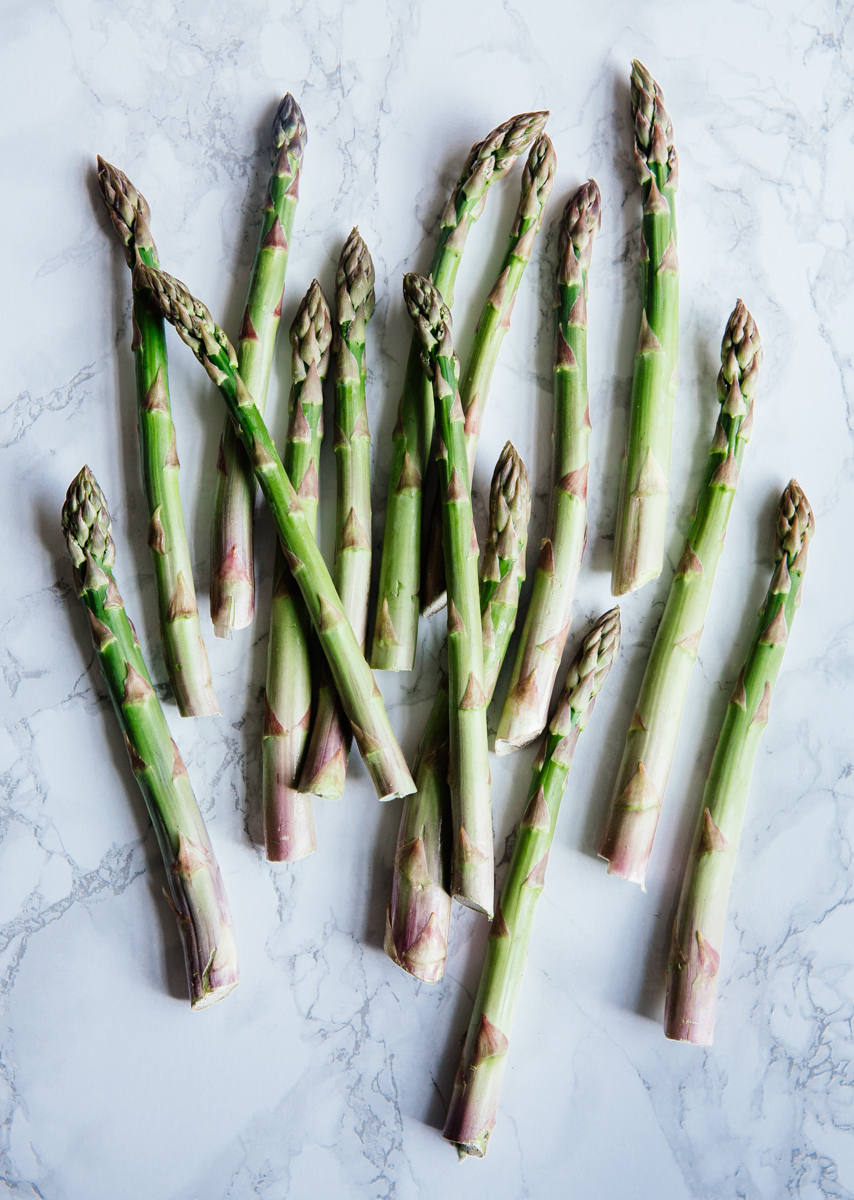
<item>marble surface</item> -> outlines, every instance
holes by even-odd
[[[6,579],[2,597],[0,869],[0,1179],[7,1195],[55,1200],[323,1197],[609,1198],[854,1197],[854,915],[850,709],[854,654],[851,559],[854,229],[852,190],[854,23],[851,5],[829,1],[602,2],[583,20],[580,6],[544,0],[534,10],[508,3],[275,2],[12,1],[4,5],[2,60],[5,377],[0,412]],[[310,129],[284,313],[286,324],[314,274],[330,290],[341,243],[357,221],[377,263],[378,308],[368,336],[378,546],[395,408],[409,334],[399,288],[403,269],[425,269],[440,209],[469,144],[516,110],[547,106],[560,167],[553,201],[497,370],[476,476],[480,522],[492,462],[511,436],[537,482],[531,545],[543,535],[549,455],[551,292],[558,212],[572,188],[593,174],[605,198],[589,299],[592,438],[590,536],[570,643],[608,603],[614,510],[639,310],[639,204],[630,158],[628,61],[637,54],[664,84],[680,150],[681,366],[667,558],[663,578],[623,603],[624,651],[580,746],[539,910],[496,1131],[486,1160],[461,1164],[439,1133],[485,940],[485,922],[458,910],[446,979],[419,987],[388,961],[380,945],[399,808],[377,804],[361,764],[354,762],[346,800],[317,808],[318,854],[292,868],[267,865],[259,843],[259,731],[273,537],[267,514],[259,513],[259,612],[255,627],[227,643],[214,641],[203,598],[203,625],[224,718],[182,722],[163,688],[167,714],[207,818],[235,915],[243,984],[223,1005],[191,1016],[174,922],[161,897],[162,866],[91,649],[57,522],[66,485],[86,460],[112,501],[121,585],[157,681],[164,681],[137,459],[127,271],[96,198],[94,153],[120,164],[148,197],[160,255],[235,335],[255,239],[270,117],[285,89],[298,96]],[[722,327],[738,295],[754,311],[767,352],[756,420],[690,694],[646,892],[609,878],[594,854],[636,690],[680,545],[716,414],[714,377]],[[770,573],[775,501],[796,474],[819,518],[805,593],[757,763],[723,949],[716,1043],[709,1051],[666,1043],[661,1030],[664,962],[686,848],[718,727]],[[221,404],[190,354],[172,337],[171,374],[185,502],[200,593],[207,589],[209,516]],[[457,291],[456,336],[464,354],[515,205],[518,172],[495,192],[469,241]],[[441,619],[425,628],[414,673],[379,679],[406,752],[412,754],[440,674]],[[493,761],[497,857],[517,817],[533,753]],[[280,342],[270,416],[281,437],[289,364]],[[332,484],[331,450],[325,451],[322,484]]]

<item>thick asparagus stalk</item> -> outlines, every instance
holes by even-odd
[[[262,211],[262,219],[238,344],[238,370],[263,415],[281,309],[286,271],[298,197],[299,179],[307,133],[302,112],[292,95],[286,94],[273,119],[271,138],[272,170]],[[255,598],[253,542],[253,521],[256,492],[255,476],[230,419],[225,420],[217,464],[217,484],[212,531],[211,616],[217,637],[231,638],[231,631],[249,625],[253,619]]]
[[[312,698],[309,615],[279,543],[275,555],[263,727],[263,808],[267,860],[295,862],[317,850],[311,797],[301,793],[298,786],[309,736]],[[305,521],[313,536],[316,532],[319,457],[323,431],[323,382],[328,370],[332,336],[331,313],[318,281],[314,280],[300,305],[291,328],[293,382],[283,465],[299,497]]]
[[[641,62],[633,60],[631,78],[632,109],[635,131],[635,163],[644,201],[641,239],[642,315],[635,362],[627,445],[622,465],[611,588],[616,596],[636,589],[660,574],[663,564],[668,495],[673,415],[678,373],[678,314],[679,268],[676,244],[675,198],[678,182],[678,156],[673,143],[673,129],[661,89]]]
[[[391,902],[387,911],[385,951],[394,962],[423,982],[436,982],[444,976],[451,908],[450,884],[446,848],[450,816],[450,793],[447,780],[449,728],[448,678],[444,678],[425,728],[414,767],[417,792],[404,800],[395,861]],[[508,441],[496,465],[490,492],[489,529],[480,572],[481,627],[484,650],[484,688],[487,704],[491,698],[514,627],[520,591],[525,571],[525,551],[530,510],[530,486],[525,466]]]
[[[404,277],[404,298],[424,349],[423,366],[432,381],[436,406],[440,493],[442,498],[444,547],[448,585],[449,769],[453,822],[452,845],[452,895],[466,905],[491,916],[494,896],[492,831],[483,651],[477,572],[478,545],[473,520],[463,415],[458,389],[458,363],[451,340],[450,313],[434,284],[410,273]]]
[[[548,857],[579,734],[586,728],[598,694],[620,649],[619,609],[615,609],[602,616],[586,638],[569,671],[565,688],[535,765],[527,806],[518,828],[509,870],[489,937],[487,953],[443,1134],[469,1155],[483,1157],[495,1122],[514,1017],[533,928],[536,904],[543,889]]]
[[[171,412],[164,322],[133,288],[133,350],[135,359],[141,468],[149,520],[148,540],[154,569],[161,639],[171,685],[181,716],[219,716],[220,710],[213,688],[206,650],[201,634],[190,554],[179,492],[179,463]],[[98,156],[98,177],[101,194],[131,268],[139,261],[158,267],[157,251],[149,230],[149,208],[144,198],[122,172]]]
[[[115,552],[107,503],[92,473],[85,466],[70,484],[62,511],[62,527],[74,568],[75,590],[87,609],[94,649],[123,733],[131,767],[144,797],[166,867],[169,889],[167,895],[176,917],[184,951],[191,1005],[194,1010],[205,1008],[228,995],[240,981],[230,911],[217,862],[185,768],[153,688],[132,623],[128,617],[113,574]]]
[[[496,754],[505,754],[534,740],[545,728],[552,691],[570,625],[572,603],[586,541],[590,421],[587,375],[587,281],[594,239],[601,226],[601,199],[597,184],[591,179],[570,197],[561,221],[557,283],[557,326],[553,369],[555,406],[553,437],[552,487],[548,533],[541,546],[531,596],[495,742]]]
[[[236,355],[224,332],[214,323],[206,307],[189,293],[184,285],[162,271],[137,264],[138,285],[150,290],[151,301],[175,327],[217,386],[238,429],[272,515],[292,573],[300,589],[322,649],[332,670],[334,681],[358,745],[381,800],[414,792],[414,785],[390,723],[380,694],[342,605],[306,517],[302,501],[284,469],[265,424],[236,367]]]
[[[415,335],[411,344],[394,435],[375,626],[370,662],[375,669],[410,670],[414,661],[419,610],[422,508],[422,482],[427,468],[434,426],[434,404],[431,386],[421,368],[421,343]],[[449,307],[453,304],[454,283],[469,227],[481,215],[489,186],[504,176],[544,127],[549,112],[535,112],[518,115],[493,130],[484,141],[474,144],[441,218],[439,236],[430,268],[430,278]]]
[[[481,312],[470,357],[460,387],[461,401],[466,419],[466,438],[470,479],[474,479],[474,468],[478,437],[494,370],[505,334],[509,328],[514,304],[525,269],[530,260],[535,238],[541,227],[547,203],[553,187],[556,159],[551,140],[542,133],[532,146],[522,176],[520,200],[506,253],[498,275]],[[421,596],[422,615],[431,616],[446,606],[446,596],[441,511],[440,504],[434,503],[428,526]]]
[[[681,559],[678,564],[647,666],[630,726],[599,854],[609,862],[608,872],[643,886],[675,749],[692,667],[695,662],[736,488],[744,449],[752,431],[754,402],[763,355],[758,329],[740,299],[728,321],[722,345],[718,392],[721,410],[710,449],[708,462]]]
[[[374,308],[374,266],[366,245],[355,228],[346,242],[339,261],[336,282],[336,308],[338,331],[335,348],[335,430],[334,445],[337,477],[336,550],[333,578],[348,618],[360,643],[364,648],[370,585],[371,557],[370,440],[365,393],[366,374],[365,326]],[[349,725],[339,702],[330,671],[321,664],[316,715],[302,773],[300,790],[329,799],[338,799],[343,795],[351,737]]]
[[[720,955],[729,896],[755,757],[760,739],[769,719],[771,697],[801,594],[802,579],[807,565],[807,550],[816,524],[809,502],[794,479],[784,491],[777,514],[775,557],[776,566],[746,659],[729,703],[704,792],[702,808],[686,869],[674,928],[668,967],[664,1030],[667,1038],[711,1046],[713,1039]]]

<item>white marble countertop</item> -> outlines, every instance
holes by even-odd
[[[544,0],[533,15],[508,3],[222,2],[13,1],[5,6],[2,55],[5,375],[0,417],[6,582],[2,598],[0,1177],[6,1195],[60,1200],[323,1197],[658,1200],[854,1196],[854,913],[850,709],[854,654],[851,563],[854,232],[854,24],[850,6],[829,1],[607,2],[590,8]],[[156,680],[164,681],[137,457],[127,270],[96,197],[95,152],[123,167],[147,196],[160,255],[235,335],[257,228],[272,110],[286,89],[299,99],[310,127],[282,327],[314,274],[330,290],[342,241],[357,221],[377,264],[378,309],[368,335],[378,547],[392,428],[409,333],[399,288],[403,269],[425,269],[440,208],[470,144],[515,111],[546,106],[560,166],[551,211],[517,305],[495,379],[476,476],[481,503],[499,447],[511,436],[537,482],[529,563],[544,528],[550,428],[551,285],[559,210],[572,188],[593,174],[605,198],[589,299],[592,437],[590,536],[570,642],[608,605],[614,512],[639,311],[639,206],[630,153],[628,64],[637,55],[664,85],[680,151],[681,362],[667,566],[661,579],[623,603],[624,650],[578,752],[537,919],[496,1130],[486,1160],[461,1165],[440,1131],[485,940],[485,921],[457,910],[446,980],[419,987],[382,954],[382,935],[399,806],[380,806],[358,761],[344,802],[317,806],[318,854],[292,867],[267,865],[259,843],[260,721],[273,536],[267,513],[259,513],[260,610],[253,630],[219,643],[200,604],[223,719],[192,723],[165,706],[206,816],[234,911],[243,983],[223,1005],[191,1015],[174,921],[161,898],[162,865],[94,659],[58,525],[67,483],[86,460],[112,502],[121,586]],[[627,723],[712,434],[720,334],[738,295],[751,307],[764,337],[765,361],[757,414],[699,656],[645,894],[608,876],[595,853]],[[818,522],[805,594],[758,757],[724,942],[715,1047],[706,1050],[669,1043],[662,1036],[663,972],[683,862],[711,749],[770,574],[775,502],[794,474],[814,504]],[[209,515],[222,404],[192,357],[170,333],[173,401],[198,590],[207,592]],[[456,337],[464,353],[516,202],[518,172],[494,194],[470,239],[458,285]],[[379,678],[407,754],[412,754],[438,679],[442,617],[425,629],[414,673]],[[532,752],[493,761],[496,845],[501,848],[518,815]],[[281,338],[270,410],[274,433],[282,436],[289,367]],[[332,484],[331,449],[325,452],[322,485]]]

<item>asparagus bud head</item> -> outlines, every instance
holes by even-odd
[[[519,208],[513,230],[514,235],[519,233],[523,220],[534,219],[533,231],[540,232],[547,202],[552,190],[557,164],[556,155],[550,138],[544,132],[534,142],[523,169]]]
[[[760,336],[755,322],[742,300],[738,299],[736,306],[728,321],[721,347],[721,368],[717,380],[718,396],[726,414],[731,417],[746,417],[755,397],[759,374],[764,357]]]
[[[787,567],[795,569],[803,573],[806,563],[806,552],[815,530],[815,517],[808,500],[796,480],[792,479],[787,486],[780,501],[776,529],[775,560],[778,564],[785,559]]]
[[[558,275],[558,284],[570,285],[578,281],[578,270],[589,271],[592,254],[593,241],[601,228],[601,195],[597,183],[591,179],[576,190],[569,198],[561,220],[559,234],[559,260],[561,264]]]
[[[147,249],[156,255],[156,250],[149,228],[150,211],[145,199],[123,172],[97,155],[98,182],[101,195],[116,232],[124,248],[129,267],[133,267],[137,257],[136,249]]]
[[[426,373],[432,376],[432,362],[451,327],[451,315],[438,290],[430,281],[414,273],[409,273],[404,276],[403,286],[404,298],[409,313],[423,347],[422,362]]]
[[[284,177],[297,175],[303,156],[307,139],[307,130],[302,111],[298,103],[291,94],[287,93],[280,102],[272,123],[271,140],[271,163],[274,173]]]
[[[79,569],[89,556],[98,566],[112,568],[115,560],[115,549],[111,533],[112,523],[104,495],[88,466],[84,466],[69,486],[61,514],[61,525],[74,566]]]
[[[508,440],[495,467],[491,486],[489,508],[489,525],[481,574],[482,580],[498,582],[503,579],[512,561],[517,560],[516,580],[524,579],[524,555],[531,504],[530,485],[527,469],[512,444]]]
[[[668,186],[675,190],[678,158],[674,145],[672,120],[665,106],[664,92],[645,66],[637,60],[633,60],[631,75],[631,98],[634,123],[635,147],[635,161],[639,182],[643,185],[651,179],[650,163],[666,169],[658,183],[667,182]]]
[[[367,246],[355,226],[349,236],[340,257],[336,275],[336,315],[339,324],[343,326],[354,320],[360,309],[364,309],[364,320],[368,322],[373,312],[375,301],[374,287],[375,273],[373,262]]]
[[[310,286],[297,312],[290,330],[292,349],[292,362],[294,383],[300,383],[305,380],[312,366],[316,368],[318,376],[322,379],[327,374],[332,338],[332,324],[330,308],[316,278]]]

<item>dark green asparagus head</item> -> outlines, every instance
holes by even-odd
[[[594,700],[601,689],[619,652],[621,631],[619,608],[615,607],[601,617],[588,634],[570,667],[563,692],[555,715],[549,727],[551,733],[565,736],[572,730],[582,731],[586,725],[592,710]]]
[[[536,232],[540,229],[548,200],[552,191],[557,163],[554,149],[550,138],[543,132],[533,143],[523,170],[520,201],[513,232],[518,233],[523,222],[532,222],[531,226]]]
[[[104,495],[89,467],[85,465],[69,486],[61,514],[61,524],[68,550],[74,566],[78,593],[86,586],[96,588],[110,584],[103,568],[113,568],[115,557],[115,549],[111,534],[111,520]]]
[[[589,269],[592,256],[593,242],[601,227],[601,195],[595,180],[590,179],[572,194],[566,204],[561,221],[559,235],[559,253],[558,284],[579,284]],[[583,276],[579,280],[579,271]]]
[[[753,404],[758,384],[758,379],[764,356],[760,337],[755,322],[741,299],[739,299],[729,319],[722,342],[721,353],[721,368],[718,378],[718,396],[723,408],[723,414],[733,418],[746,418]]]
[[[480,579],[500,582],[515,565],[517,580],[524,580],[525,564],[525,550],[531,505],[529,477],[523,462],[512,444],[508,440],[495,467],[490,490],[489,525]]]
[[[357,228],[353,228],[345,244],[339,260],[336,276],[336,315],[339,326],[348,328],[361,312],[364,322],[369,320],[373,312],[375,300],[374,288],[375,276],[373,261],[366,245]]]
[[[328,370],[332,337],[332,324],[330,308],[316,278],[309,287],[298,309],[290,330],[290,338],[292,346],[292,359],[293,379],[295,384],[303,382],[314,364],[320,380],[325,378]]]
[[[451,315],[438,290],[430,281],[414,273],[409,273],[404,276],[403,284],[404,300],[423,347],[422,364],[426,373],[432,377],[437,356],[444,353],[452,356],[451,333]]]
[[[133,268],[137,259],[137,250],[148,249],[156,256],[156,249],[149,228],[149,208],[142,194],[138,192],[124,173],[106,161],[97,155],[99,189],[106,208],[118,236],[125,250],[128,265]]]
[[[501,178],[511,169],[516,160],[542,131],[549,116],[548,110],[518,114],[496,128],[484,139],[473,146],[467,158],[459,179],[441,221],[442,227],[452,227],[458,224],[464,211],[468,211],[473,221],[480,215],[489,185]]]
[[[806,568],[807,558],[807,549],[815,530],[815,517],[810,504],[796,480],[792,479],[783,492],[778,510],[776,532],[775,561],[779,563],[785,558],[788,570],[793,570],[803,574]]]
[[[307,138],[307,130],[301,108],[292,95],[288,92],[281,101],[273,119],[271,136],[273,172],[283,177],[296,176],[300,168]]]
[[[645,66],[637,60],[633,60],[631,74],[631,97],[635,139],[635,161],[639,182],[643,185],[649,182],[652,174],[651,165],[659,168],[657,181],[659,186],[665,185],[675,190],[677,183],[678,156],[673,143],[673,125],[665,106],[664,93]]]

